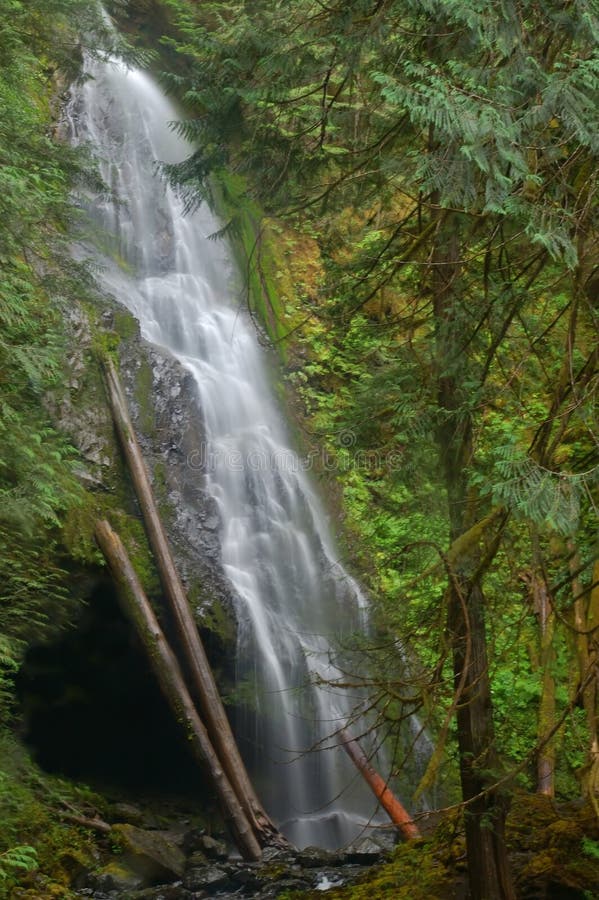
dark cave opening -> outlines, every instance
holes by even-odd
[[[126,793],[184,795],[188,798],[211,795],[201,771],[187,747],[186,740],[159,689],[154,675],[132,628],[121,613],[113,586],[107,579],[95,584],[76,624],[64,632],[52,643],[30,648],[16,684],[21,706],[22,736],[37,763],[47,772],[86,782],[93,787]]]

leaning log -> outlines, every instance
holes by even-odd
[[[407,840],[413,840],[421,837],[420,832],[405,808],[395,796],[384,779],[377,773],[357,741],[351,737],[347,731],[343,729],[340,733],[340,742],[350,758],[392,821],[398,828]]]
[[[199,702],[201,715],[217,755],[261,845],[286,842],[267,815],[255,793],[240,754],[223,705],[181,581],[175,566],[164,527],[157,508],[145,462],[130,419],[127,403],[114,363],[108,356],[104,361],[104,372],[111,413],[142,513],[148,539],[153,552],[165,596],[172,613],[194,692]]]
[[[96,540],[113,574],[122,608],[128,619],[132,622],[143,645],[161,690],[168,702],[177,720],[184,729],[190,748],[199,762],[208,770],[224,814],[240,852],[246,860],[259,860],[262,854],[261,849],[252,827],[222,767],[205,728],[196,710],[177,660],[165,637],[119,537],[107,521],[98,521],[95,530]]]

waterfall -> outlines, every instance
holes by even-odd
[[[295,452],[271,387],[267,363],[251,320],[240,307],[231,252],[225,241],[208,238],[221,227],[205,204],[185,217],[180,200],[160,176],[156,162],[177,162],[189,155],[190,146],[168,126],[180,115],[150,75],[113,60],[87,62],[89,79],[74,89],[68,113],[74,143],[90,142],[100,163],[102,177],[118,201],[101,194],[88,200],[92,218],[102,238],[92,250],[101,266],[99,283],[138,318],[144,339],[167,349],[195,378],[208,445],[198,449],[198,476],[214,499],[219,514],[222,567],[232,587],[238,623],[237,672],[247,703],[235,726],[249,770],[264,806],[294,844],[337,848],[356,838],[373,818],[376,803],[331,735],[345,724],[358,700],[348,690],[336,689],[335,645],[341,637],[365,626],[365,602],[359,588],[339,562],[327,520],[309,476]]]

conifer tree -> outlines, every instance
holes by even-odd
[[[199,142],[196,152],[170,173],[190,199],[210,195],[209,175],[226,166],[243,175],[269,211],[324,221],[328,210],[355,210],[354,246],[329,256],[329,314],[345,324],[390,292],[402,297],[401,327],[419,351],[410,363],[419,371],[420,393],[426,397],[430,442],[436,449],[439,476],[445,488],[448,545],[454,547],[482,521],[491,522],[452,559],[446,586],[447,628],[452,651],[461,779],[466,818],[470,889],[476,900],[513,897],[503,836],[507,804],[496,756],[486,634],[484,578],[496,556],[509,513],[525,514],[534,524],[568,530],[568,513],[542,492],[527,490],[540,471],[555,469],[596,373],[597,347],[581,338],[581,320],[592,322],[591,301],[596,285],[597,183],[599,140],[599,22],[594,4],[586,1],[370,0],[258,4],[210,3],[198,8],[178,0],[168,0],[180,38],[170,43],[189,62],[189,75],[176,81],[196,115],[180,128]],[[553,366],[542,368],[545,411],[538,413],[528,449],[521,446],[517,460],[497,445],[497,467],[482,458],[484,415],[511,390],[511,373],[531,354],[539,359],[539,344],[561,329],[568,320],[565,360],[556,386]],[[551,292],[557,296],[549,321],[534,322],[534,304]],[[571,466],[595,460],[591,439]],[[381,406],[400,406],[399,386]]]

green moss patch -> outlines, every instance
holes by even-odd
[[[104,800],[86,788],[43,774],[31,761],[24,750],[8,732],[1,732],[0,739],[1,771],[0,776],[0,877],[0,898],[27,898],[31,900],[73,897],[70,887],[74,878],[82,871],[96,866],[97,852],[93,833],[68,820],[75,810],[87,815],[104,812]],[[13,848],[24,845],[34,848],[37,865],[28,871],[3,865],[3,861]]]

